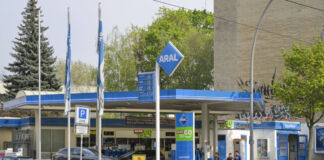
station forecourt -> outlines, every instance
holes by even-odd
[[[201,115],[201,120],[196,119],[196,147],[207,154],[213,155],[213,153],[218,146],[216,136],[218,131],[216,125],[217,115],[235,114],[249,111],[249,106],[250,96],[249,92],[225,91],[195,90],[181,89],[160,90],[161,106],[161,113],[172,114],[184,112],[193,112]],[[136,146],[145,149],[154,149],[155,127],[155,118],[141,118],[127,117],[124,119],[102,119],[102,134],[96,132],[97,128],[95,120],[96,118],[97,93],[71,93],[71,108],[74,109],[76,105],[81,105],[90,106],[92,111],[91,118],[90,135],[84,138],[86,147],[92,147],[98,145],[97,137],[101,137],[103,149],[109,147],[109,144],[128,145],[129,149],[134,150]],[[4,103],[4,110],[18,110],[22,112],[28,110],[30,111],[35,110],[35,118],[22,118],[16,127],[17,133],[26,133],[26,137],[30,137],[28,141],[17,140],[16,147],[23,147],[25,156],[33,156],[36,148],[35,144],[38,136],[36,131],[38,125],[36,120],[38,116],[38,95],[36,92],[24,91],[20,91],[15,99]],[[57,151],[57,149],[67,147],[67,119],[64,117],[57,118],[49,117],[42,117],[42,155],[49,156]],[[146,113],[155,113],[155,103],[138,103],[138,91],[128,91],[124,92],[104,92],[105,102],[105,112]],[[167,118],[161,118],[161,150],[166,155],[170,155],[171,145],[175,143],[175,121]],[[64,111],[64,94],[56,92],[42,92],[42,111]],[[256,111],[260,111],[264,110],[264,104],[260,93],[254,94],[254,107]],[[74,120],[71,118],[71,146],[80,146],[80,137],[74,135]],[[149,135],[143,135],[144,130]]]

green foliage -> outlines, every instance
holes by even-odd
[[[11,53],[11,55],[15,60],[14,62],[10,63],[8,67],[5,67],[5,69],[12,73],[4,76],[3,81],[7,90],[7,94],[10,99],[15,97],[16,93],[20,90],[38,90],[38,11],[41,9],[36,6],[37,0],[29,0],[26,9],[22,12],[23,18],[23,22],[18,28],[20,32],[18,33],[18,37],[13,41],[14,45],[13,49],[15,53]],[[47,27],[41,26],[41,66],[42,70],[41,75],[42,79],[42,90],[58,90],[60,87],[60,83],[58,79],[55,74],[54,65],[56,59],[53,55],[54,51],[53,47],[49,44],[48,40],[43,33],[49,28]]]
[[[274,84],[275,92],[275,96],[291,108],[292,113],[297,116],[302,116],[312,121],[311,123],[316,122],[314,114],[318,112],[323,113],[324,109],[324,44],[319,41],[318,43],[314,44],[310,47],[302,45],[293,45],[292,50],[288,51],[283,50],[285,62],[285,68],[282,76],[281,77],[282,84],[276,83]]]
[[[137,72],[135,64],[135,59],[134,54],[132,50],[132,47],[136,38],[137,32],[135,27],[130,31],[125,34],[120,34],[116,26],[112,31],[112,32],[108,37],[107,43],[105,46],[105,63],[104,67],[105,77],[105,91],[129,91],[137,89]]]
[[[86,64],[80,61],[72,61],[71,64],[71,85],[74,86],[96,86],[97,70],[97,68],[91,65]],[[56,74],[59,78],[61,82],[64,82],[65,78],[65,62],[64,60],[60,60],[55,64],[56,72],[57,70]]]
[[[309,131],[308,136],[309,136],[308,143],[308,158],[306,159],[311,159],[312,152],[313,134],[313,126],[323,117],[324,109],[324,43],[319,41],[310,47],[303,45],[293,45],[291,50],[287,51],[283,50],[285,63],[285,68],[281,77],[281,83],[274,83],[275,94],[276,98],[280,99],[282,102],[290,107],[290,111],[292,115],[305,117],[306,123],[308,127]]]
[[[133,47],[133,51],[135,54],[137,70],[141,72],[155,71],[155,60],[170,40],[182,53],[185,57],[182,63],[172,77],[168,77],[165,72],[161,72],[161,88],[208,89],[213,86],[213,76],[212,72],[213,66],[213,14],[206,11],[187,11],[183,9],[176,10],[172,10],[165,8],[161,8],[158,14],[159,17],[150,25],[146,28],[139,29],[138,39],[137,40]]]

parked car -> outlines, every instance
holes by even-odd
[[[120,156],[118,159],[119,160],[132,160],[132,156],[135,154],[144,155],[146,155],[146,159],[149,160],[156,160],[156,151],[154,150],[140,150],[138,151],[134,151],[126,153],[125,154]],[[161,153],[160,154],[160,160],[165,160],[165,156]]]
[[[87,148],[82,148],[82,159],[85,160],[97,160],[98,158],[98,152],[96,150]],[[52,156],[53,160],[66,160],[67,158],[67,148],[62,148],[64,149],[60,149],[55,155]],[[80,158],[80,147],[75,147],[71,148],[71,160],[79,160]],[[102,155],[102,160],[112,160],[107,157]]]

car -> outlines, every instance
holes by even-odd
[[[137,150],[139,151],[134,151],[126,153],[125,154],[120,156],[118,159],[119,160],[132,160],[132,156],[135,154],[136,156],[136,154],[141,155],[146,155],[146,159],[149,160],[156,160],[156,151],[154,150]],[[161,153],[160,154],[160,160],[165,160],[165,156]]]
[[[3,156],[5,157],[0,157],[0,160],[34,160],[31,158],[25,157],[21,157],[7,156]]]
[[[98,158],[98,152],[96,150],[87,148],[82,148],[82,159],[85,160],[97,160]],[[55,155],[53,155],[52,159],[55,160],[66,160],[67,158],[67,148],[62,148],[64,149],[60,149]],[[71,160],[79,160],[80,158],[80,147],[72,147],[71,150]],[[102,156],[102,160],[112,160],[107,157],[106,156]]]

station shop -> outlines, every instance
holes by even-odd
[[[255,132],[254,130],[255,145],[254,143],[255,157],[259,160],[305,160],[307,155],[308,133],[306,125],[298,122],[288,122],[279,121],[275,122],[263,122],[260,124],[254,124]],[[102,148],[105,150],[122,150],[126,151],[139,150],[154,150],[155,130],[153,123],[153,118],[130,118],[134,123],[127,123],[127,119],[103,119],[102,140]],[[0,130],[1,134],[0,140],[2,149],[11,148],[15,151],[22,147],[23,156],[34,156],[35,152],[34,133],[34,118],[12,119],[0,118],[1,128]],[[228,120],[223,124],[217,124],[217,149],[222,160],[225,159],[228,153],[240,152],[243,160],[249,160],[249,122]],[[67,122],[65,118],[42,118],[42,156],[49,157],[61,148],[67,147],[67,130],[66,126]],[[175,144],[175,136],[174,119],[161,120],[161,152],[165,154],[168,160],[171,156],[172,144]],[[84,137],[83,142],[83,147],[95,147],[96,143],[96,127],[91,127],[90,135]],[[196,121],[196,149],[200,149],[201,135],[201,121]],[[80,146],[80,137],[73,134],[73,126],[72,125],[71,146]],[[214,132],[210,128],[209,138],[210,146],[208,152],[212,155],[214,143]],[[324,154],[314,153],[313,157],[320,158],[324,158]],[[95,119],[91,119],[91,126],[95,126]],[[316,127],[324,128],[324,124],[320,124]],[[214,124],[211,121],[210,125]]]

